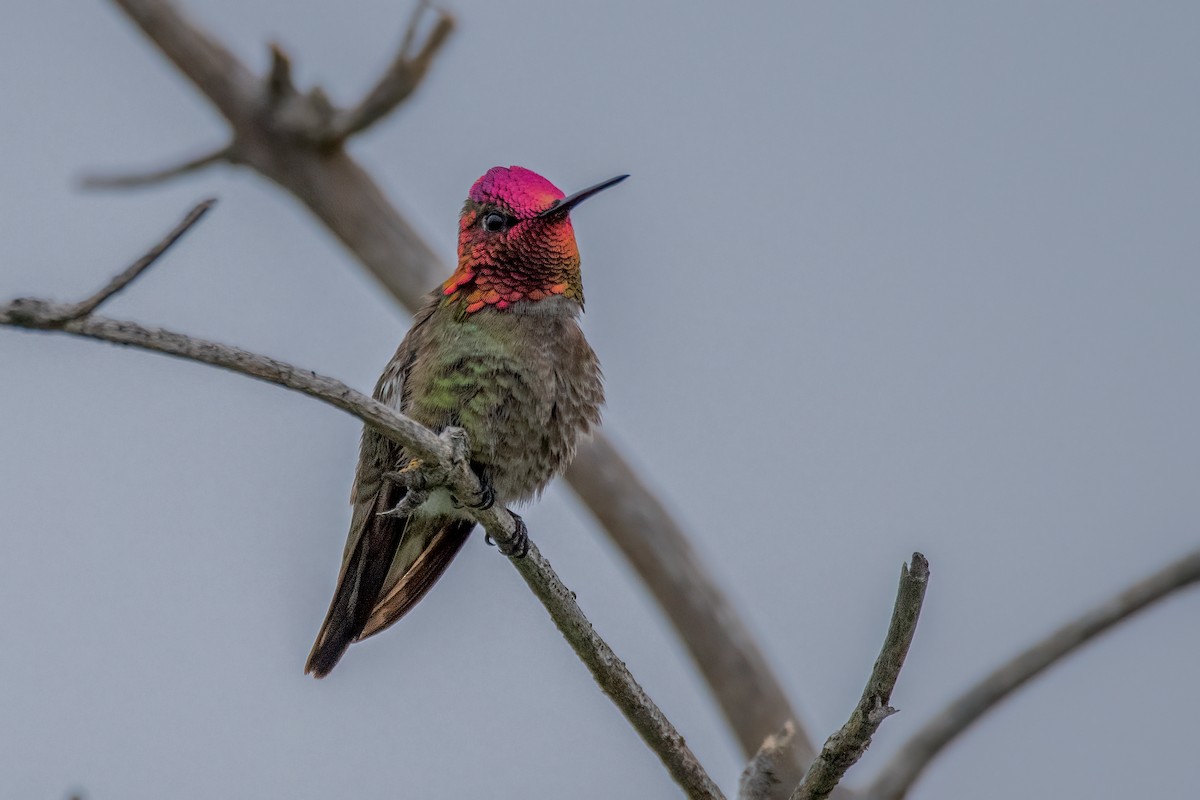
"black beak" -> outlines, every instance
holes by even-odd
[[[539,214],[538,218],[544,219],[567,214],[580,203],[598,193],[619,183],[629,177],[627,173],[610,179],[575,193],[557,202],[545,211]]]

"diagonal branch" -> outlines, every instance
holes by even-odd
[[[929,578],[929,561],[920,553],[913,553],[910,566],[903,566],[896,602],[885,641],[859,703],[846,724],[829,738],[821,752],[791,796],[791,800],[822,800],[831,794],[848,769],[862,757],[882,721],[897,711],[888,704],[915,633]]]
[[[97,306],[107,295],[103,292],[76,304],[57,304],[35,299],[19,299],[0,306],[0,325],[63,333],[145,349],[222,368],[288,388],[350,413],[397,443],[425,463],[430,486],[446,485],[457,497],[477,496],[481,487],[470,465],[465,438],[460,430],[450,429],[439,435],[385,405],[354,390],[339,381],[258,354],[163,329],[147,328],[135,323],[76,313],[94,302]],[[573,596],[532,542],[525,557],[510,559],[604,692],[612,700],[690,798],[723,800],[723,795],[670,722],[586,618]],[[496,504],[486,509],[467,509],[502,549],[516,542],[517,524],[508,510]],[[211,206],[211,200],[198,206],[179,228],[150,253],[155,257],[166,249]],[[148,255],[148,262],[124,282],[126,284],[155,260]],[[108,285],[113,286],[133,270],[128,270]]]
[[[151,266],[214,206],[216,202],[214,197],[202,202],[192,209],[178,225],[145,254],[123,271],[117,275],[105,286],[90,297],[71,306],[60,322],[65,322],[85,317],[93,313],[104,303],[129,285]]]
[[[215,40],[162,0],[114,0],[185,75],[216,104],[235,130],[230,161],[250,167],[299,199],[404,306],[415,311],[430,288],[440,283],[449,270],[410,223],[398,213],[374,181],[338,144],[328,145],[331,120],[346,119],[344,112],[331,111],[321,93],[300,94],[283,86],[284,103]],[[659,603],[690,652],[695,665],[707,681],[747,760],[753,756],[764,740],[790,720],[799,719],[756,641],[688,542],[680,526],[608,438],[601,433],[590,442],[582,443],[566,478]],[[810,738],[799,724],[791,741],[790,766],[796,780],[816,753]],[[433,59],[441,42],[432,34],[413,60]]]
[[[1116,596],[1054,632],[997,669],[950,704],[923,727],[892,759],[863,795],[873,800],[902,800],[923,771],[945,746],[1005,698],[1050,667],[1099,635],[1152,604],[1179,590],[1200,582],[1200,549],[1183,557],[1125,590]]]

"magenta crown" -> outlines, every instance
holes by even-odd
[[[565,194],[544,177],[526,168],[514,165],[509,167],[493,167],[475,182],[469,193],[469,199],[478,203],[492,203],[508,209],[521,218],[533,217],[546,210],[555,202],[564,199]]]

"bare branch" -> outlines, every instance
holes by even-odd
[[[255,353],[161,329],[85,314],[89,304],[96,306],[150,265],[152,258],[135,272],[127,270],[91,299],[75,304],[55,304],[35,299],[19,299],[0,306],[0,325],[66,333],[144,349],[223,368],[300,392],[349,413],[405,448],[406,452],[423,460],[429,486],[445,485],[458,497],[478,496],[481,487],[469,463],[469,451],[462,430],[449,428],[440,435],[338,381]],[[574,596],[532,543],[525,557],[510,559],[589,671],[690,798],[723,800],[723,796],[679,734],[585,617]],[[512,514],[500,505],[468,510],[503,550],[515,543],[517,524]],[[193,222],[210,207],[211,202],[199,205],[188,218]],[[187,228],[183,224],[158,249],[163,250]]]
[[[327,118],[313,92],[306,97],[312,107],[303,113],[304,96],[278,110],[264,109],[262,99],[270,94],[261,84],[245,87],[247,71],[206,34],[160,0],[115,0],[203,92],[235,85],[238,103],[217,102],[237,132],[237,163],[251,167],[295,196],[411,311],[419,307],[430,287],[438,285],[450,271],[408,221],[397,212],[368,174],[339,147],[329,147],[319,135]],[[646,584],[675,627],[712,690],[747,759],[754,755],[765,738],[798,717],[756,642],[687,541],[680,526],[602,432],[590,442],[582,443],[566,478]],[[791,741],[794,782],[816,754],[810,738],[799,724]],[[432,60],[441,44],[432,33],[413,61]],[[226,75],[211,76],[211,65],[224,61]],[[213,47],[225,58],[212,56]]]
[[[416,54],[411,53],[417,29],[429,4],[423,0],[417,6],[407,26],[399,52],[375,85],[356,107],[335,117],[328,142],[340,142],[376,123],[405,101],[421,83],[437,55],[454,29],[454,19],[449,13],[439,9],[433,9],[438,16],[433,29]]]
[[[187,160],[181,163],[166,167],[139,173],[104,175],[85,175],[80,182],[81,187],[87,189],[118,189],[139,188],[167,182],[177,177],[201,170],[218,163],[232,160],[233,147],[224,146],[218,149]]]
[[[791,738],[795,735],[795,724],[789,721],[779,732],[768,737],[742,773],[739,782],[738,800],[770,800],[783,783],[778,773],[781,765],[789,759]]]
[[[897,597],[887,635],[859,704],[846,724],[828,739],[821,752],[791,796],[791,800],[820,800],[829,796],[849,768],[861,758],[882,721],[896,712],[889,702],[915,632],[929,578],[929,563],[921,553],[913,553],[910,566],[903,566]]]
[[[1200,581],[1200,549],[1183,557],[1125,590],[1111,599],[1064,626],[998,668],[951,703],[923,727],[892,759],[871,785],[865,796],[875,800],[900,800],[905,797],[919,776],[944,747],[1001,701],[1026,683],[1094,638],[1140,611],[1175,592]]]
[[[88,316],[97,310],[102,304],[125,288],[151,266],[215,205],[217,199],[211,198],[201,202],[189,212],[179,224],[145,254],[126,269],[114,277],[107,285],[85,300],[69,306],[69,310],[60,321],[65,322]]]

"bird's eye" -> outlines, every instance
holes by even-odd
[[[486,214],[482,220],[482,226],[484,230],[493,233],[502,231],[509,226],[509,218],[502,214],[494,211]]]

